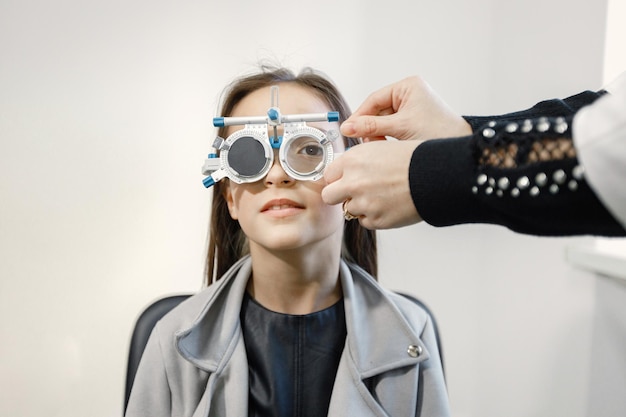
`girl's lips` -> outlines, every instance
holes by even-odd
[[[265,204],[261,209],[261,212],[282,216],[290,214],[304,209],[304,206],[291,200],[287,199],[274,199]]]

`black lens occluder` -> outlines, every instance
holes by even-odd
[[[241,176],[250,177],[257,175],[263,168],[266,160],[263,145],[257,140],[249,136],[244,136],[234,141],[230,148],[228,156],[228,162],[231,168],[241,175]]]

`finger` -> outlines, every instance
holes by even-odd
[[[389,85],[370,94],[358,108],[352,113],[357,116],[367,115],[376,115],[393,113],[393,85]]]
[[[373,137],[367,137],[363,138],[363,142],[365,143],[370,142],[382,141],[387,140],[387,137],[380,136],[377,136]]]
[[[376,230],[376,229],[370,219],[366,216],[360,216],[358,219],[359,223],[365,228],[371,230]]]
[[[342,205],[343,213],[344,211],[344,216],[346,220],[354,220],[359,218],[359,214],[352,212],[349,207],[349,206],[352,200],[348,198],[348,199],[344,200]]]
[[[351,137],[361,137],[374,138],[378,137],[382,138],[386,136],[395,136],[396,128],[395,115],[378,116],[364,116],[354,117],[352,122],[346,126],[346,130],[351,129],[352,133]]]
[[[331,205],[335,205],[343,202],[349,197],[342,185],[340,180],[331,184],[326,185],[322,190],[321,195],[322,199],[326,204]]]
[[[361,137],[364,142],[379,140],[384,140],[387,138],[384,136],[363,136],[356,131],[354,123],[348,120],[340,126],[340,130],[341,134],[345,137],[351,137],[356,138]]]
[[[358,135],[356,135],[356,131],[354,129],[354,123],[348,119],[346,121],[341,124],[340,129],[341,134],[345,137],[358,137]]]

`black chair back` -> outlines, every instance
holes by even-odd
[[[142,355],[152,330],[156,324],[162,317],[179,304],[192,295],[186,294],[184,295],[173,295],[162,298],[152,303],[141,313],[136,322],[131,338],[128,360],[126,380],[124,410],[126,410],[131,390],[135,377],[136,372]]]

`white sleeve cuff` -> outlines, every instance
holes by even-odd
[[[622,75],[605,88],[609,93],[592,104],[583,108],[575,115],[573,123],[573,139],[579,160],[585,168],[586,178],[589,184],[612,215],[626,227],[626,71]]]

